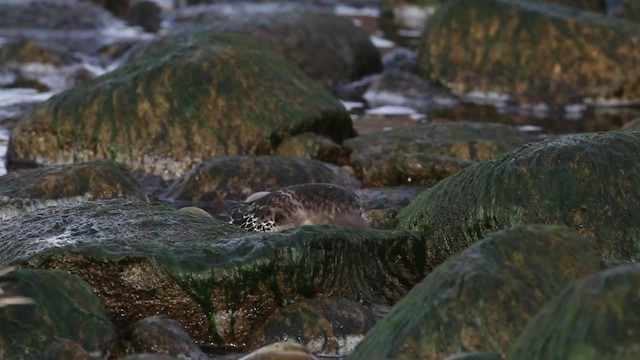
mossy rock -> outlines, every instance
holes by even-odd
[[[562,5],[580,9],[606,13],[606,1],[602,0],[528,0],[535,3],[544,2],[562,4]],[[382,0],[381,2],[386,6],[413,5],[418,6],[439,5],[446,2],[445,0]]]
[[[290,156],[308,159],[312,159],[340,165],[348,164],[350,154],[348,150],[330,139],[326,137],[312,133],[304,133],[287,138],[280,143],[274,155],[283,156]]]
[[[173,183],[164,195],[165,199],[182,203],[184,202],[198,206],[203,206],[213,201],[223,201],[229,199],[243,200],[250,195],[259,191],[270,190],[291,185],[306,183],[334,183],[349,188],[355,188],[360,187],[360,182],[340,167],[319,161],[292,157],[270,156],[227,156],[204,162],[187,174]]]
[[[34,162],[42,164],[55,164],[110,159],[126,164],[131,170],[160,175],[167,179],[178,177],[194,167],[206,157],[241,154],[271,154],[284,138],[300,133],[313,132],[325,135],[338,142],[354,134],[350,118],[338,100],[285,59],[251,40],[237,35],[219,34],[215,35],[195,34],[166,47],[158,54],[139,60],[52,97],[19,120],[10,139],[8,157],[12,162]]]
[[[50,166],[13,172],[0,177],[0,219],[5,219],[35,209],[50,206],[54,206],[64,203],[96,200],[101,199],[125,198],[134,200],[145,200],[145,194],[141,187],[124,166],[108,160],[101,160],[93,162],[68,165]]]
[[[375,324],[378,319],[372,310],[356,302],[341,298],[317,299],[303,300],[282,309],[273,314],[253,335],[249,343],[249,350],[253,350],[272,343],[288,341],[303,344],[310,352],[318,354],[343,356],[351,352],[356,345]]]
[[[469,246],[490,232],[525,223],[565,224],[598,244],[604,257],[624,261],[635,261],[639,259],[640,223],[640,195],[637,190],[640,186],[640,164],[636,161],[640,156],[640,131],[620,131],[616,132],[572,135],[529,144],[490,161],[474,165],[426,190],[398,215],[399,228],[420,231],[427,240],[430,263],[440,263],[452,254]]]
[[[352,150],[351,164],[366,186],[431,185],[476,162],[488,160],[498,155],[502,154],[530,141],[532,137],[512,126],[489,123],[455,122],[456,123],[431,124],[407,128],[402,128],[366,134],[345,141],[345,146]]]
[[[515,341],[519,333],[543,305],[574,280],[599,270],[601,266],[599,251],[595,245],[572,230],[562,226],[542,225],[523,225],[491,234],[480,242],[437,267],[405,297],[393,306],[391,310],[366,336],[349,359],[392,358],[423,359],[437,359],[465,351],[491,351],[504,355]]]
[[[326,225],[306,226],[281,233],[248,233],[227,223],[182,212],[165,205],[119,200],[109,200],[67,205],[33,211],[0,223],[0,263],[19,263],[30,267],[64,269],[80,276],[92,286],[111,314],[119,328],[124,328],[142,318],[162,313],[180,322],[195,341],[225,345],[246,343],[251,334],[278,309],[302,299],[339,296],[366,304],[391,304],[406,294],[412,286],[422,279],[426,271],[424,243],[412,233],[394,230],[388,231],[348,228]]]
[[[428,21],[421,40],[418,69],[420,75],[441,83],[458,93],[467,93],[473,91],[502,93],[523,104],[536,105],[542,102],[554,108],[573,103],[572,92],[586,102],[605,100],[609,101],[636,102],[640,99],[640,50],[636,45],[640,38],[640,25],[589,11],[581,11],[565,6],[543,2],[512,0],[451,0],[442,5]],[[577,58],[581,66],[575,66]]]
[[[23,0],[21,1],[6,1],[0,2],[0,28],[28,29],[69,30],[92,30],[105,28],[114,24],[115,18],[105,10],[87,1],[44,0]]]
[[[613,268],[576,281],[540,311],[524,330],[506,359],[579,359],[592,360],[635,359],[640,357],[640,315],[638,311],[640,304],[638,293],[640,286],[640,264],[633,264]]]
[[[145,318],[133,324],[127,332],[125,337],[129,346],[129,353],[160,353],[175,356],[181,358],[196,360],[203,360],[210,359],[186,332],[180,323],[164,315],[158,315]]]
[[[0,357],[4,359],[30,359],[39,360],[49,344],[60,338],[64,338],[74,341],[88,351],[104,355],[117,352],[118,348],[116,329],[109,314],[88,284],[79,277],[60,270],[48,270],[18,269],[9,276],[14,280],[8,286],[3,286],[4,290],[32,298],[35,304],[30,305],[14,305],[0,308]]]
[[[282,55],[297,65],[310,77],[323,83],[327,89],[334,89],[341,84],[351,82],[382,70],[380,53],[372,43],[366,31],[353,24],[352,20],[329,12],[315,11],[303,6],[297,8],[284,6],[280,10],[274,7],[269,11],[254,11],[238,9],[234,11],[221,11],[224,16],[217,12],[205,14],[186,30],[191,32],[195,29],[205,29],[209,32],[220,33],[235,33],[245,35],[256,40]]]

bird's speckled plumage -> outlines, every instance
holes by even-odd
[[[317,224],[333,224],[345,226],[367,228],[370,224],[363,218],[363,212],[356,194],[352,191],[337,185],[317,183],[318,184],[300,184],[274,190],[252,201],[244,202],[229,200],[224,203],[225,207],[231,218],[231,223],[252,231],[265,232],[280,231],[304,225]]]

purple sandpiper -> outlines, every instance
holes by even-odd
[[[224,205],[231,218],[231,223],[251,231],[262,232],[280,231],[305,225],[318,224],[332,224],[351,227],[364,228],[370,228],[369,222],[363,217],[363,211],[357,195],[352,191],[334,184],[318,183],[309,183],[289,186],[271,191],[258,193],[251,196],[245,202],[229,200],[225,201]]]

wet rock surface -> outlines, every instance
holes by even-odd
[[[484,161],[530,141],[531,137],[514,127],[497,124],[482,124],[466,122],[422,125],[410,128],[377,132],[358,136],[345,142],[345,146],[352,149],[351,162],[357,174],[363,178],[363,186],[430,185],[478,161]]]
[[[582,101],[592,101],[636,102],[640,97],[637,78],[639,74],[638,61],[640,54],[635,45],[640,35],[640,25],[612,18],[589,11],[579,12],[572,8],[544,2],[489,0],[478,1],[456,0],[442,5],[427,23],[421,43],[418,68],[421,75],[427,78],[435,79],[458,93],[479,92],[504,94],[520,104],[537,105],[542,98],[548,107],[562,107],[570,104],[569,89],[576,93]],[[573,59],[581,58],[579,66],[573,66]],[[469,27],[459,27],[460,23],[475,24]],[[473,47],[463,46],[470,41],[474,43]],[[515,51],[510,44],[516,44]]]
[[[177,180],[171,185],[163,196],[164,199],[177,203],[199,206],[211,206],[213,202],[219,202],[229,199],[242,200],[259,191],[267,191],[295,184],[312,183],[333,183],[349,188],[356,188],[360,186],[360,182],[355,178],[338,166],[314,160],[290,157],[268,156],[231,156],[218,158],[204,162],[183,177]]]
[[[326,135],[337,141],[352,135],[353,129],[348,115],[337,100],[281,57],[247,39],[232,35],[200,35],[172,45],[160,55],[136,62],[57,95],[20,119],[13,131],[7,154],[11,161],[55,164],[109,158],[124,163],[133,170],[174,178],[185,173],[206,157],[239,154],[254,154],[269,153],[287,136],[310,131]],[[247,96],[252,99],[251,107],[242,106]],[[31,146],[37,138],[40,146]]]
[[[429,251],[430,261],[438,263],[481,238],[488,232],[524,223],[540,223],[563,224],[575,229],[581,234],[599,244],[603,257],[625,261],[636,261],[639,255],[637,234],[638,212],[632,210],[639,202],[637,191],[640,167],[635,160],[640,154],[640,149],[637,145],[640,133],[636,131],[572,135],[525,145],[500,157],[468,168],[457,174],[442,181],[420,195],[399,214],[399,228],[419,231],[428,239],[435,239]],[[442,238],[449,240],[445,243],[436,241]]]
[[[357,347],[349,359],[394,358],[418,358],[435,359],[465,351],[493,351],[504,356],[520,332],[542,306],[572,281],[599,270],[601,266],[601,258],[596,246],[573,230],[559,226],[524,225],[494,233],[436,268],[393,307],[387,316],[377,324]]]
[[[144,200],[145,196],[143,189],[131,175],[124,166],[107,160],[102,160],[83,164],[51,166],[14,172],[0,177],[0,218],[5,219],[35,209],[50,206],[55,206],[64,203],[120,198]]]
[[[313,159],[335,164],[342,165],[349,163],[349,151],[329,138],[313,133],[305,133],[292,136],[285,139],[281,142],[276,150],[275,155],[284,156],[290,156],[308,159]]]
[[[542,309],[524,330],[506,359],[537,359],[542,357],[596,359],[631,359],[640,356],[637,326],[639,319],[637,310],[640,305],[636,290],[640,285],[640,266],[636,264],[629,264],[606,270],[576,281]]]
[[[259,41],[296,64],[311,78],[321,81],[327,89],[335,89],[338,85],[352,81],[381,70],[382,66],[379,52],[372,44],[367,33],[362,29],[354,25],[350,20],[327,12],[319,11],[309,7],[291,5],[287,6],[272,7],[244,5],[230,11],[230,6],[213,6],[197,15],[197,21],[191,16],[186,30],[181,30],[179,24],[180,14],[176,15],[176,23],[178,31],[194,31],[194,29],[207,29],[205,31],[243,34]]]
[[[281,341],[290,341],[304,345],[312,353],[343,355],[350,353],[356,345],[376,322],[377,318],[373,311],[355,302],[345,299],[335,298],[333,299],[322,299],[304,300],[288,306],[274,313],[264,325],[254,334],[249,342],[250,349]]]
[[[189,336],[179,322],[164,316],[154,316],[140,320],[131,326],[126,337],[133,353],[157,353],[197,360],[209,359],[209,356],[205,354],[202,350]]]
[[[95,154],[133,159],[129,164],[148,199],[165,201],[170,182],[201,164],[230,156],[278,155],[323,161],[343,167],[334,178],[324,170],[334,165],[283,168],[281,163],[211,173],[217,188],[173,206],[143,202],[137,189],[125,168],[89,174],[43,168],[13,178],[5,200],[20,203],[20,215],[0,222],[0,267],[8,263],[43,269],[61,269],[80,276],[98,297],[116,329],[116,344],[93,349],[73,334],[39,337],[39,358],[175,359],[182,356],[159,353],[170,348],[200,354],[193,344],[219,359],[307,359],[348,353],[371,325],[371,312],[379,319],[439,264],[496,230],[529,220],[565,224],[594,241],[573,251],[587,266],[603,253],[606,266],[620,266],[635,249],[635,140],[614,139],[610,143],[586,142],[575,148],[558,146],[553,156],[541,155],[541,148],[489,174],[480,171],[463,182],[452,179],[529,141],[574,132],[614,130],[639,115],[635,108],[561,106],[582,102],[589,88],[619,88],[620,98],[634,86],[619,85],[622,72],[633,82],[635,29],[576,9],[557,11],[555,5],[485,0],[459,8],[458,19],[481,8],[493,20],[451,30],[446,36],[423,34],[437,45],[444,39],[451,44],[451,59],[438,59],[439,64],[466,59],[484,68],[466,83],[482,85],[497,93],[453,95],[445,73],[426,79],[415,76],[420,58],[415,54],[420,33],[433,9],[455,6],[440,0],[394,2],[395,20],[408,22],[394,34],[383,25],[390,14],[387,1],[356,1],[261,2],[172,7],[196,1],[97,0],[0,1],[0,16],[14,16],[0,25],[0,157],[8,143],[11,129],[33,105],[70,86],[78,87],[33,111],[47,114],[44,121],[30,127],[22,145],[26,151],[69,152],[63,163],[86,161]],[[438,272],[441,290],[430,292],[430,298],[455,300],[401,305],[404,318],[424,325],[403,327],[407,352],[436,349],[439,358],[501,359],[537,309],[576,273],[573,267],[554,284],[546,283],[567,258],[553,233],[546,253],[526,235],[494,251],[479,251],[456,269]],[[304,181],[325,176],[332,181],[356,181],[344,173],[355,174],[366,188],[355,188],[374,230],[345,229],[334,226],[308,226],[276,234],[249,234],[227,224],[215,209],[178,206],[208,204],[207,196],[245,196],[250,190],[267,188],[272,179]],[[567,320],[559,330],[537,322],[519,348],[529,354],[567,354],[633,357],[633,335],[627,323],[605,332],[621,311],[630,322],[636,321],[628,305],[598,303],[598,309],[615,308],[594,321],[596,310],[580,318],[599,327],[579,332]],[[231,31],[253,36],[289,60],[249,48],[249,39],[224,47],[213,31]],[[31,310],[37,305],[14,305],[12,274],[0,277],[0,313]],[[538,331],[560,340],[567,333],[583,333],[589,345],[577,350],[560,341],[539,345]],[[533,59],[543,65],[555,61],[561,68],[509,67],[511,59]],[[12,163],[9,171],[35,163],[50,164],[50,159],[39,155]],[[343,100],[342,105],[300,71],[292,70],[292,61]],[[565,5],[595,9],[604,1],[558,0]],[[356,148],[344,146],[344,139],[355,135],[344,106],[362,137],[353,139]],[[135,199],[74,203],[94,195]],[[613,286],[597,294],[608,299],[629,292]],[[93,325],[76,319],[79,337],[93,333]],[[129,62],[129,70],[83,83]],[[43,202],[57,206],[22,214],[26,207]],[[131,152],[132,145],[142,140],[158,147]],[[564,299],[562,312],[569,319],[576,302]],[[522,133],[512,128],[478,124],[485,121],[518,125]],[[380,55],[371,51],[373,42],[384,56],[384,72],[366,75],[380,70]],[[527,36],[532,27],[517,25],[530,20],[535,28],[532,47]],[[294,336],[302,344],[268,344]],[[415,218],[397,214],[410,202]],[[516,91],[492,86],[498,83],[517,83]],[[496,55],[508,61],[490,73]],[[589,333],[610,335],[605,342],[588,338]],[[575,73],[587,74],[575,84],[565,77]],[[56,318],[48,317],[45,326],[63,327]],[[541,49],[563,57],[537,56]],[[35,195],[53,199],[17,201]],[[428,330],[437,319],[442,325],[437,331]],[[426,195],[428,201],[413,200],[424,190]],[[64,302],[79,303],[74,292]],[[476,44],[467,52],[462,40]],[[241,56],[229,55],[239,45]],[[518,198],[506,206],[502,198]],[[394,230],[398,223],[412,230]],[[385,34],[378,32],[378,15]],[[147,29],[127,27],[125,21]]]
[[[388,105],[403,106],[414,109],[419,112],[426,112],[437,109],[450,108],[458,104],[458,99],[446,89],[442,86],[426,80],[411,72],[391,69],[393,70],[386,70],[378,77],[374,79],[363,96],[371,107],[376,107]]]
[[[418,238],[407,232],[352,229],[326,225],[301,227],[284,233],[249,234],[229,224],[179,211],[163,205],[112,200],[42,209],[0,223],[0,263],[19,262],[30,267],[64,269],[80,276],[92,286],[113,317],[117,327],[123,328],[142,318],[161,313],[178,320],[195,340],[219,345],[242,344],[279,308],[306,298],[342,297],[365,304],[390,304],[402,297],[410,287],[421,279],[425,269],[423,244]],[[26,223],[31,231],[22,231]]]
[[[0,309],[0,353],[4,359],[41,359],[48,346],[59,338],[64,338],[74,342],[84,350],[104,355],[119,352],[116,328],[110,316],[90,286],[79,277],[60,270],[42,270],[23,269],[14,271],[10,276],[15,279],[5,290],[17,292],[34,300],[33,305],[10,306]],[[73,352],[81,352],[75,345]],[[56,349],[49,348],[50,353]]]

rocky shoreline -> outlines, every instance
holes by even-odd
[[[417,51],[404,49],[383,58],[366,30],[368,19],[339,16],[321,1],[304,4],[196,4],[168,10],[162,2],[129,1],[36,0],[0,3],[0,90],[25,87],[57,93],[47,100],[27,105],[0,120],[11,133],[6,152],[11,171],[0,179],[0,267],[17,266],[12,272],[0,271],[0,294],[34,301],[0,307],[0,359],[312,359],[324,356],[354,359],[420,358],[429,359],[637,358],[638,289],[640,248],[640,132],[625,118],[585,126],[583,133],[558,133],[544,128],[533,131],[514,122],[483,122],[434,116],[432,111],[453,111],[479,93],[491,106],[564,115],[578,108],[594,111],[603,104],[636,104],[637,23],[610,16],[593,1],[560,1],[556,4],[516,0],[416,2],[415,7],[437,9],[426,21]],[[256,192],[298,183],[336,183],[357,193],[372,229],[357,229],[328,224],[308,225],[282,232],[252,233],[230,224],[221,204],[226,200],[241,200]],[[358,132],[359,125],[378,115],[347,112],[344,101],[356,99],[384,106],[408,106],[429,115],[427,120],[408,117],[408,126]],[[125,21],[146,28],[145,36],[106,38],[106,28]],[[353,6],[378,6],[381,23],[389,12],[400,15],[404,2],[354,2]],[[62,41],[54,34],[44,42],[37,34],[44,29],[68,31]],[[14,36],[23,25],[33,29]]]

